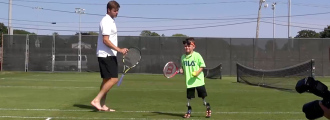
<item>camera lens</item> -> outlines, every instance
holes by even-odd
[[[324,113],[322,109],[319,105],[319,100],[317,100],[304,104],[303,109],[304,114],[305,112],[306,118],[311,119],[316,119],[322,117]]]

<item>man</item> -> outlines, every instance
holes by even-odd
[[[105,101],[107,96],[108,91],[112,88],[112,86],[118,82],[118,73],[117,52],[124,54],[128,52],[128,48],[120,48],[116,46],[118,46],[117,35],[117,30],[116,25],[114,19],[115,18],[117,17],[120,6],[116,1],[109,1],[107,5],[107,14],[102,19],[99,26],[99,33],[97,47],[97,53],[100,71],[101,76],[103,80],[101,84],[100,91],[97,95],[91,102],[91,103],[94,107],[100,111],[116,111],[113,109],[111,109],[105,105]]]

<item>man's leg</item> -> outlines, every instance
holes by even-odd
[[[101,76],[103,79],[103,80],[100,87],[100,91],[96,97],[91,101],[91,104],[99,110],[103,110],[115,111],[110,109],[105,105],[105,101],[107,96],[108,91],[112,88],[112,86],[118,82],[118,65],[117,60],[115,56],[109,56],[105,58],[99,57],[98,57],[100,72]]]
[[[105,81],[102,88],[101,89],[97,96],[92,100],[91,104],[99,110],[103,110],[101,104],[101,100],[104,96],[104,100],[106,96],[105,96],[106,94],[113,86],[115,84],[118,82],[118,78],[110,78],[112,79],[105,80]]]
[[[103,110],[108,110],[109,109],[105,104],[106,99],[108,91],[103,95],[103,97],[101,99],[100,104]],[[100,91],[101,90],[106,82],[107,81],[109,80],[107,79],[103,79],[102,83],[100,87]]]

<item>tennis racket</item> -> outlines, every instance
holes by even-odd
[[[179,67],[177,67],[177,66],[174,62],[170,61],[166,63],[163,69],[163,73],[166,78],[171,78],[175,76],[176,74],[181,73],[179,71]]]
[[[128,53],[127,54],[123,56],[123,67],[124,65],[123,73],[117,85],[117,86],[121,86],[120,85],[122,82],[123,78],[128,71],[133,68],[137,65],[138,65],[138,64],[141,59],[141,52],[138,48],[132,47],[128,49]]]

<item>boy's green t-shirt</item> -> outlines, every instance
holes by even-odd
[[[204,75],[203,71],[196,77],[192,76],[192,72],[197,71],[202,67],[206,67],[206,66],[202,57],[199,53],[194,51],[193,53],[189,55],[183,54],[181,57],[181,64],[184,71],[184,76],[185,74],[187,88],[197,87],[200,86],[205,85],[204,79]]]

